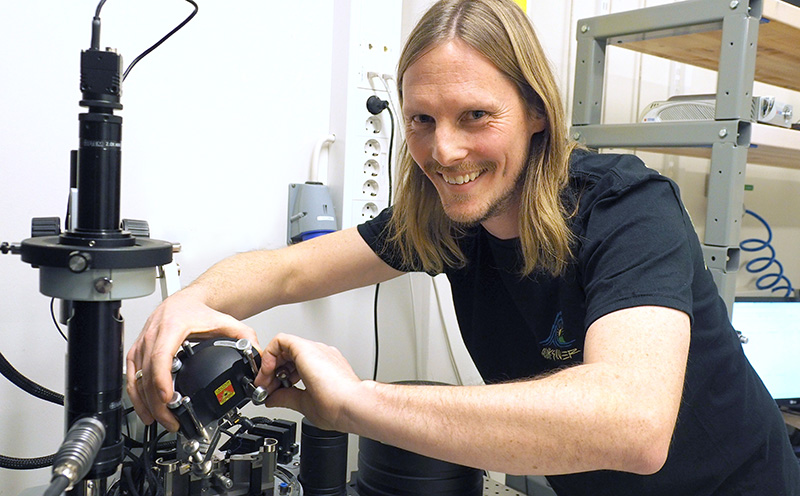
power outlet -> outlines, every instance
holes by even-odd
[[[363,173],[368,176],[374,178],[379,176],[380,169],[381,169],[380,165],[378,161],[374,159],[368,159],[364,164]]]
[[[382,122],[380,118],[376,116],[370,116],[366,121],[365,125],[365,129],[367,133],[378,134],[381,132],[383,126]]]

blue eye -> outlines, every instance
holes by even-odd
[[[469,117],[472,119],[476,120],[481,118],[487,115],[487,112],[482,110],[474,110],[469,112]]]
[[[433,122],[433,118],[431,116],[422,114],[421,115],[417,115],[412,118],[413,121],[421,124]]]

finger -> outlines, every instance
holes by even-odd
[[[136,370],[138,370],[132,358],[135,353],[132,349],[129,353],[126,361],[127,365],[126,370],[126,390],[136,412],[139,417],[144,424],[148,425],[152,423],[154,419],[139,393],[139,385],[136,376]]]
[[[194,330],[188,334],[187,338],[191,338],[196,337],[204,339],[212,337],[226,337],[240,339],[248,339],[255,348],[261,352],[261,348],[259,344],[255,330],[229,315],[220,313],[220,319],[214,323],[214,327],[210,327],[202,330]]]
[[[160,346],[161,351],[157,351],[145,356],[143,367],[144,376],[141,381],[141,389],[151,415],[161,424],[170,431],[177,431],[179,424],[166,405],[172,398],[174,390],[172,382],[171,367],[173,354],[165,352],[164,348]]]
[[[297,368],[293,360],[295,355],[293,348],[307,342],[300,337],[279,333],[269,342],[261,355],[261,366],[255,381],[256,384],[266,388],[271,393],[281,387],[282,383],[276,376],[276,372],[282,368],[289,374],[293,373]]]
[[[304,391],[296,388],[279,388],[268,396],[264,406],[272,408],[277,407],[286,408],[303,413],[301,406],[303,403],[303,395],[308,394]]]
[[[299,337],[287,334],[279,333],[270,341],[264,351],[275,357],[276,361],[280,363],[283,362],[293,361],[297,355],[296,349],[309,341]]]

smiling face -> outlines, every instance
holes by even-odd
[[[403,112],[407,128],[406,139],[410,154],[436,188],[446,213],[454,222],[470,225],[480,223],[496,237],[509,238],[518,236],[518,211],[522,177],[528,157],[531,137],[545,128],[544,118],[531,115],[517,87],[485,57],[462,41],[455,39],[435,47],[409,66],[403,77]]]

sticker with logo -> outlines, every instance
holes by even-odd
[[[218,401],[221,406],[230,399],[235,396],[235,391],[232,384],[230,380],[228,380],[222,384],[222,385],[215,389],[215,393]]]
[[[556,316],[552,325],[550,334],[547,339],[543,340],[538,344],[542,345],[541,354],[546,360],[555,361],[566,361],[571,360],[582,351],[578,348],[573,346],[576,340],[574,339],[568,341],[564,336],[564,325],[562,312],[559,312]]]

